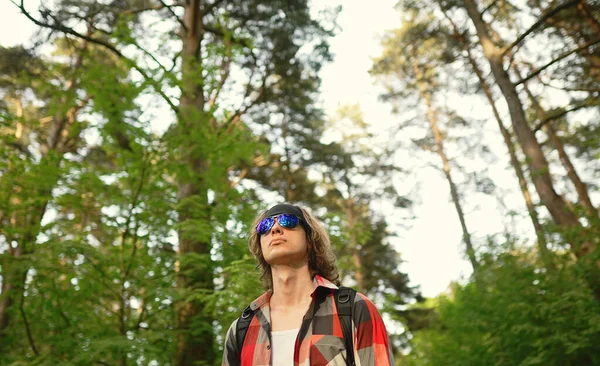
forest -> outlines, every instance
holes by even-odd
[[[256,264],[248,249],[248,237],[256,214],[281,201],[308,207],[325,224],[335,250],[343,282],[366,294],[379,308],[386,323],[397,365],[600,365],[600,2],[595,0],[400,0],[393,9],[399,21],[380,38],[381,53],[373,59],[369,73],[397,122],[384,141],[377,139],[359,104],[341,106],[335,116],[323,110],[320,93],[323,67],[335,59],[329,43],[341,31],[336,22],[344,4],[313,12],[314,0],[61,0],[48,2],[6,0],[37,30],[30,42],[0,49],[0,365],[220,365],[225,332],[246,306],[263,292]],[[455,212],[446,221],[461,230],[461,250],[473,273],[436,296],[426,297],[403,269],[402,250],[392,243],[411,222],[422,193],[398,183],[414,178],[417,164],[434,168]],[[483,237],[468,212],[483,196],[502,203],[511,188],[523,209],[500,213],[514,223]],[[486,167],[500,161],[514,186],[497,181]],[[498,137],[501,152],[485,144],[484,131]],[[441,223],[432,222],[430,230],[443,230]],[[411,165],[400,156],[413,156]]]

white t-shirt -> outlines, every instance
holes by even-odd
[[[278,331],[271,332],[272,348],[271,346],[272,358],[272,364],[279,366],[294,366],[294,348],[299,328],[290,330]]]

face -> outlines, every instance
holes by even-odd
[[[269,265],[285,265],[297,267],[308,263],[308,245],[305,231],[301,225],[298,225],[294,228],[285,228],[281,226],[277,220],[276,220],[271,229],[260,237],[260,242],[263,256]]]

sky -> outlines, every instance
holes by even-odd
[[[314,7],[318,8],[343,4],[343,9],[338,19],[341,30],[330,42],[335,58],[333,62],[322,69],[322,104],[328,115],[334,115],[340,105],[359,103],[366,121],[376,128],[384,129],[398,123],[398,117],[392,115],[390,106],[377,100],[382,90],[376,86],[368,72],[372,63],[372,59],[381,53],[380,38],[385,31],[400,26],[401,14],[393,9],[397,0],[378,0],[367,3],[357,0],[313,0]],[[420,192],[419,203],[414,209],[415,219],[410,222],[410,228],[399,233],[391,241],[404,260],[400,270],[408,274],[413,286],[419,286],[424,296],[434,296],[446,290],[450,282],[463,279],[471,273],[470,266],[463,256],[462,234],[455,209],[450,200],[448,185],[441,174],[431,169],[423,169],[418,176]],[[33,31],[31,23],[7,0],[0,0],[0,45],[8,46],[26,42]],[[501,231],[501,218],[495,202],[478,197],[478,209],[466,214],[474,235]],[[500,180],[507,178],[500,173]]]

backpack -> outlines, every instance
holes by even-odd
[[[347,365],[355,366],[353,347],[352,326],[352,309],[356,293],[356,290],[351,288],[341,286],[334,294],[334,299],[338,312],[338,316],[341,324],[344,337],[346,352],[346,361]],[[238,346],[242,348],[248,328],[254,315],[254,311],[248,305],[239,318],[236,327],[236,338]]]

